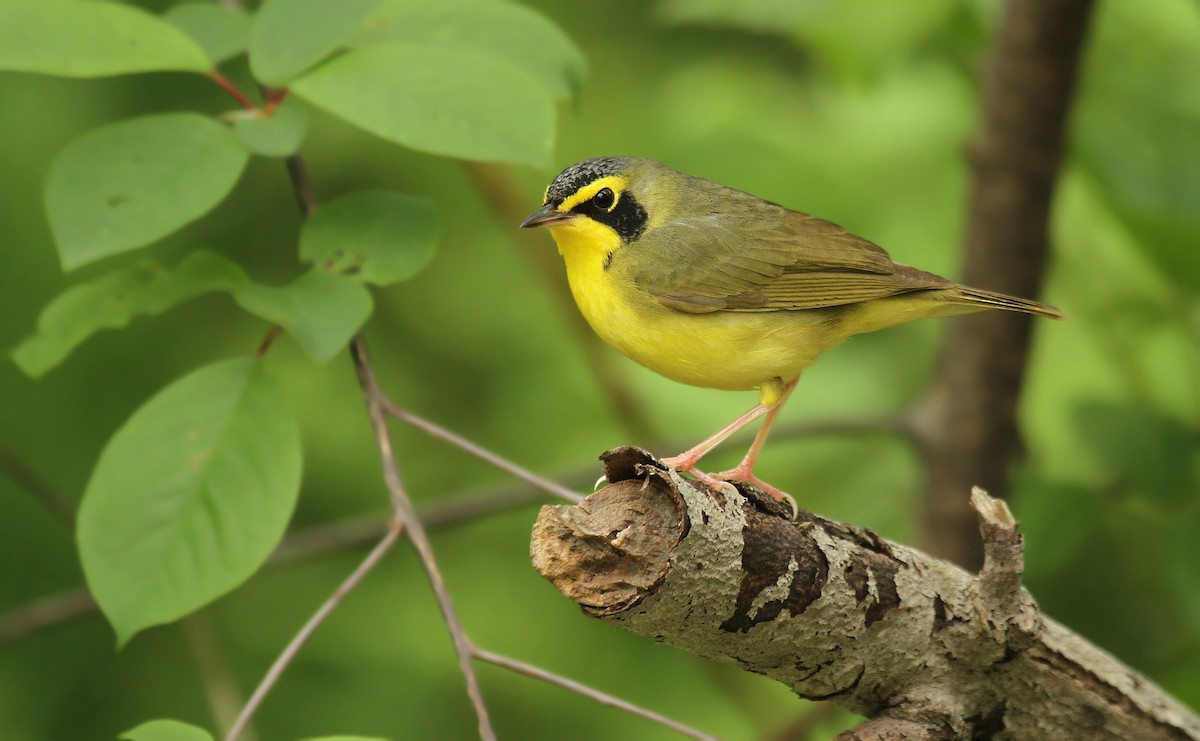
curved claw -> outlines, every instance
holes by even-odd
[[[791,495],[769,484],[748,471],[735,469],[710,475],[710,477],[725,481],[744,481],[752,484],[778,501],[785,502],[789,505],[792,513],[791,519],[795,520],[798,516],[799,510],[797,503]]]
[[[596,481],[593,486],[593,493],[599,490],[602,484],[607,484],[608,480],[606,475],[601,475]]]
[[[791,511],[791,520],[796,520],[800,511],[794,498],[790,495],[756,478],[752,483],[777,500],[786,502],[789,506]]]

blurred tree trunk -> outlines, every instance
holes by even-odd
[[[1048,257],[1048,230],[1052,199],[1061,163],[1064,135],[1093,0],[1013,0],[1008,6],[990,63],[984,90],[981,130],[971,152],[974,180],[969,208],[963,283],[1025,297],[1038,297]],[[1010,466],[1021,452],[1016,413],[1031,337],[1031,317],[1005,312],[994,312],[953,320],[934,383],[917,420],[927,446],[930,480],[923,518],[925,550],[973,570],[981,565],[982,555],[972,513],[963,494],[975,484],[1002,498],[1008,491]]]

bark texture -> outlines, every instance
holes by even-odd
[[[577,506],[544,506],[533,529],[531,552],[535,568],[592,616],[708,658],[734,663],[782,682],[804,699],[831,701],[870,718],[843,739],[1200,739],[1200,718],[1141,675],[1045,616],[1021,584],[1022,540],[1007,506],[978,490],[973,495],[987,558],[978,576],[864,530],[804,512],[793,522],[783,508],[751,487],[713,491],[679,475],[639,448],[620,448],[603,455],[610,485]]]
[[[972,151],[974,178],[969,208],[963,283],[1024,297],[1038,297],[1048,258],[1049,217],[1080,56],[1093,4],[1093,0],[1013,0],[1009,3],[985,81],[982,128]],[[928,443],[930,484],[924,517],[925,547],[933,554],[975,570],[983,557],[973,533],[974,516],[961,493],[977,483],[1001,498],[1008,490],[1008,469],[1021,450],[1015,417],[1031,338],[1031,318],[1006,312],[991,312],[953,322],[920,429]]]

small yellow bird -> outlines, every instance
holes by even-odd
[[[581,162],[564,169],[549,185],[542,205],[520,227],[548,226],[565,262],[571,291],[586,320],[602,339],[640,364],[681,383],[727,390],[760,389],[760,403],[696,446],[663,462],[717,488],[729,480],[748,481],[796,508],[790,497],[754,476],[754,464],[772,425],[803,370],[821,354],[850,336],[920,319],[1002,309],[1062,319],[1059,310],[1041,303],[963,286],[941,277],[893,262],[886,251],[834,224],[643,158],[606,156]],[[763,415],[767,417],[742,462],[732,470],[711,475],[697,470],[696,463],[726,438]]]

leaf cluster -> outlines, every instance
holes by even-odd
[[[228,293],[251,321],[272,325],[258,354],[215,360],[180,377],[140,406],[110,438],[93,470],[78,514],[77,541],[88,586],[123,645],[146,627],[175,621],[207,605],[254,574],[280,542],[299,496],[303,454],[298,424],[289,399],[261,359],[278,330],[290,336],[316,364],[328,361],[364,326],[376,307],[372,292],[412,279],[434,258],[439,230],[436,208],[429,199],[380,189],[350,192],[307,212],[291,257],[300,275],[283,285],[261,282],[245,267],[210,245],[194,245],[170,265],[156,254],[155,245],[215,210],[233,192],[252,158],[293,157],[306,140],[314,107],[404,148],[461,159],[543,165],[548,161],[555,122],[555,101],[574,92],[582,74],[582,56],[565,34],[544,17],[521,6],[483,0],[266,0],[254,12],[215,3],[180,3],[159,16],[129,5],[89,0],[0,1],[0,70],[86,79],[154,72],[204,76],[228,92],[239,107],[234,110],[189,110],[146,115],[100,126],[67,143],[49,166],[43,200],[60,262],[66,272],[103,261],[108,271],[68,288],[43,308],[34,332],[11,349],[11,359],[31,378],[47,374],[98,331],[123,328],[138,316],[154,317],[205,293]],[[172,721],[155,721],[128,732],[135,740],[205,738],[208,734]]]

